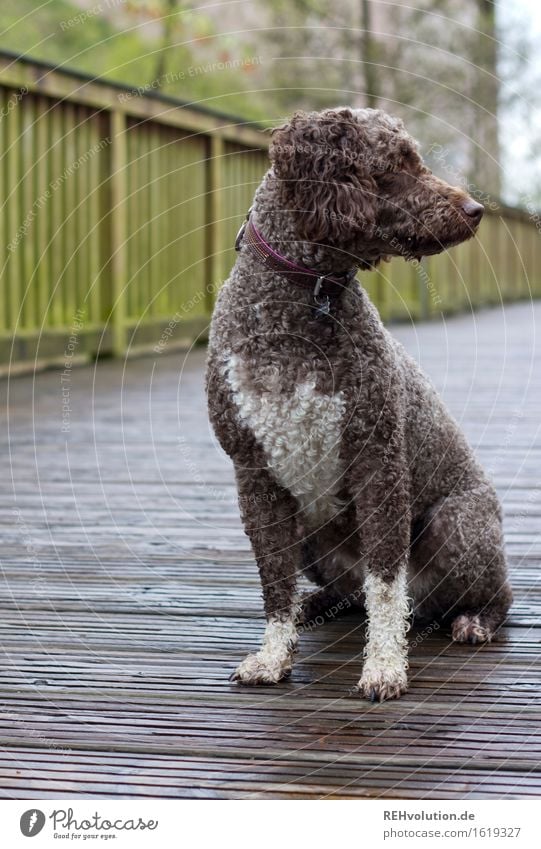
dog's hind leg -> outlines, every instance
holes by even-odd
[[[507,609],[501,605],[489,606],[483,608],[464,612],[460,614],[453,620],[451,628],[452,638],[454,642],[475,644],[482,642],[490,642],[494,635],[505,619]],[[512,597],[509,596],[509,603]]]
[[[412,547],[410,567],[410,580],[416,606],[423,619],[431,618],[451,622],[452,639],[457,642],[470,643],[489,642],[504,621],[513,598],[507,578],[500,509],[495,493],[489,485],[483,485],[465,492],[454,494],[437,502],[428,512],[424,519],[424,525]]]
[[[290,673],[298,640],[296,623],[298,618],[298,602],[296,598],[297,575],[300,564],[300,536],[296,516],[298,508],[293,498],[277,484],[264,469],[245,469],[236,467],[239,503],[246,533],[250,539],[260,574],[267,623],[260,651],[247,656],[230,678],[245,684],[274,684]]]

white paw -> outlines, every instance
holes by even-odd
[[[362,697],[371,701],[383,701],[388,699],[399,698],[407,689],[408,684],[406,671],[403,669],[395,669],[375,668],[370,665],[366,665],[360,680],[357,685],[356,690]]]
[[[290,654],[280,657],[278,657],[262,650],[256,654],[252,654],[248,655],[231,676],[230,680],[239,682],[245,684],[274,684],[286,677],[290,674],[292,667],[292,658]]]

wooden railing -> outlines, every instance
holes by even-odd
[[[112,354],[121,355],[145,348],[161,351],[205,337],[215,290],[234,260],[233,240],[267,164],[268,137],[254,126],[237,119],[162,96],[146,95],[6,53],[0,53],[0,231],[4,247],[0,299],[0,368],[27,368]],[[417,267],[398,259],[362,279],[386,320],[428,317],[507,300],[541,296],[541,241],[536,217],[520,210],[501,208],[486,215],[479,238]]]
[[[101,82],[1,53],[0,58],[0,140],[3,165],[0,171],[0,231],[3,235],[2,288],[0,299],[0,364],[22,362],[31,365],[76,359],[157,346],[165,331],[168,342],[190,341],[206,331],[214,288],[232,262],[231,242],[267,163],[267,138],[261,131],[238,120],[163,97],[141,95],[126,88]]]

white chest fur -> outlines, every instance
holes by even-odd
[[[310,525],[319,526],[335,516],[342,506],[337,495],[342,475],[342,468],[339,456],[341,435],[345,409],[345,401],[342,391],[328,396],[315,391],[316,380],[310,376],[287,393],[272,388],[256,391],[243,384],[241,363],[237,357],[231,356],[227,362],[224,371],[238,409],[239,419],[251,429],[266,455],[268,466],[278,483],[294,495],[305,519]]]

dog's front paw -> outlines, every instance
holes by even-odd
[[[291,673],[292,665],[292,659],[290,655],[279,657],[273,656],[269,653],[264,651],[260,651],[256,654],[250,654],[245,659],[237,668],[230,678],[231,681],[237,681],[243,684],[251,685],[264,684],[274,684],[286,677]]]
[[[402,694],[406,692],[408,684],[405,670],[393,670],[365,668],[359,682],[356,687],[356,691],[360,696],[373,702],[378,701],[380,702],[388,699],[399,698]]]

